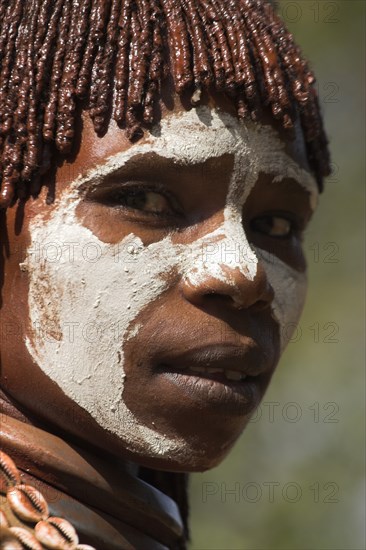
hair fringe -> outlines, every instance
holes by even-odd
[[[0,179],[1,183],[0,206],[8,206],[13,200],[39,193],[40,175],[49,168],[52,148],[66,155],[73,145],[78,102],[84,101],[97,133],[104,132],[112,116],[119,126],[126,129],[129,139],[138,139],[146,128],[159,121],[157,105],[162,84],[166,78],[168,66],[177,94],[189,93],[193,105],[197,102],[202,91],[214,90],[226,94],[234,101],[239,117],[257,119],[262,108],[268,106],[284,128],[291,128],[298,112],[304,136],[310,166],[321,188],[324,177],[330,173],[329,154],[312,73],[293,39],[269,2],[260,0],[81,0],[1,0],[0,5]]]

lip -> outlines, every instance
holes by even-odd
[[[191,349],[185,352],[172,355],[167,358],[167,363],[177,369],[187,369],[190,365],[199,366],[216,367],[225,370],[236,370],[244,375],[256,377],[269,370],[269,366],[266,361],[262,350],[257,346],[241,346],[229,344],[212,344]]]
[[[226,412],[230,411],[241,414],[247,414],[254,411],[261,399],[268,384],[273,369],[269,363],[268,358],[258,346],[248,346],[226,345],[219,344],[200,347],[166,358],[160,362],[157,370],[165,379],[179,388],[191,399],[197,402],[218,408],[224,408]],[[226,378],[227,371],[235,371],[243,376],[243,380],[230,380]],[[220,369],[223,373],[198,373],[191,370],[197,368]]]

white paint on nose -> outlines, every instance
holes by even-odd
[[[236,272],[238,271],[248,280],[253,281],[257,272],[258,259],[248,240],[244,230],[242,214],[244,204],[257,180],[258,170],[251,166],[252,162],[249,155],[233,149],[234,164],[228,190],[224,212],[224,221],[217,229],[201,238],[194,243],[192,254],[192,265],[187,269],[185,277],[188,283],[193,286],[201,284],[204,279],[211,277],[234,287],[237,286]]]
[[[225,222],[215,230],[199,239],[193,245],[191,251],[191,258],[187,258],[185,273],[185,278],[191,286],[199,286],[206,278],[214,278],[224,283],[235,287],[237,284],[237,279],[234,273],[238,271],[250,281],[253,281],[257,272],[257,265],[258,261],[255,253],[251,248],[249,244],[244,231],[240,214],[236,212],[235,219],[231,212],[229,217],[225,211]]]

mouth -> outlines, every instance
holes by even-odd
[[[268,384],[272,370],[268,366],[258,349],[244,348],[233,346],[224,346],[220,345],[195,349],[165,361],[159,364],[157,371],[186,394],[188,398],[203,405],[219,408],[224,408],[226,412],[230,411],[242,414],[253,412],[258,405]]]

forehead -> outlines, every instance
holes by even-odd
[[[188,111],[183,110],[165,115],[160,123],[147,132],[139,142],[132,144],[126,137],[125,133],[112,122],[103,138],[96,135],[89,119],[85,118],[79,151],[72,163],[66,163],[58,170],[57,183],[63,188],[63,184],[79,186],[85,181],[93,180],[97,181],[126,168],[129,176],[133,175],[133,167],[140,163],[148,164],[152,156],[162,159],[162,163],[169,163],[180,166],[188,166],[204,165],[208,160],[230,154],[234,161],[234,170],[239,177],[256,176],[261,172],[270,174],[279,179],[288,178],[296,181],[309,192],[315,205],[318,193],[316,182],[308,170],[304,144],[301,133],[298,128],[293,139],[285,139],[272,125],[240,120],[236,117],[224,111],[206,106],[202,106]]]

